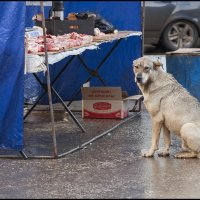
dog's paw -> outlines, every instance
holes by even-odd
[[[184,159],[185,157],[183,154],[179,153],[178,153],[174,155],[175,158]]]
[[[142,151],[141,153],[143,157],[153,157],[154,153],[155,152],[150,151],[147,151],[147,152],[143,150]]]
[[[166,157],[170,155],[169,151],[160,151],[159,153],[158,151],[158,156],[161,157]]]
[[[183,159],[186,158],[198,158],[198,154],[194,152],[187,152],[184,151],[180,152],[174,155],[175,158]]]

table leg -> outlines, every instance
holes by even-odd
[[[106,85],[102,78],[99,76],[98,71],[102,66],[104,63],[109,57],[115,49],[119,44],[122,39],[119,39],[113,46],[106,55],[95,69],[96,70],[91,70],[86,64],[83,60],[79,54],[78,57],[80,61],[86,69],[90,74],[90,76],[85,82],[85,83],[89,81],[90,81],[91,78],[95,76],[101,81],[104,86],[106,86]],[[72,98],[67,105],[68,106],[72,105],[71,104],[81,91],[81,89],[79,89]]]

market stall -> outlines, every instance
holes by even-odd
[[[63,67],[55,78],[52,82],[51,86],[55,96],[60,100],[64,107],[84,133],[85,130],[81,125],[76,119],[73,114],[68,107],[69,107],[72,102],[73,102],[77,95],[79,95],[81,88],[78,90],[68,103],[67,106],[61,96],[57,93],[53,86],[58,78],[62,75],[64,71],[70,64],[73,59],[74,59],[76,55],[80,61],[83,65],[83,66],[89,73],[89,77],[82,83],[86,83],[88,82],[94,77],[98,78],[101,83],[105,86],[107,86],[106,85],[103,79],[99,74],[99,70],[100,70],[103,64],[117,47],[122,39],[125,39],[132,36],[141,36],[141,32],[133,31],[121,31],[115,34],[108,34],[101,36],[95,36],[91,41],[86,44],[81,45],[73,47],[66,49],[58,50],[58,52],[49,52],[48,60],[50,64],[54,64],[65,58],[69,56],[72,56],[69,62],[63,66]],[[95,68],[97,69],[92,70],[86,65],[83,59],[80,54],[87,50],[96,50],[100,45],[104,43],[108,43],[109,41],[109,43],[116,42],[109,52],[107,54],[102,60],[100,64]],[[27,58],[26,59],[27,63],[25,66],[25,72],[28,73],[33,73],[35,77],[38,81],[41,86],[43,86],[43,84],[39,77],[37,76],[37,72],[44,71],[46,71],[46,67],[44,65],[45,58],[44,56],[44,52],[38,52],[34,54],[34,53],[30,52],[29,54],[26,54]],[[31,113],[34,108],[41,100],[48,91],[46,89],[38,98],[37,100],[26,114],[24,117],[24,119]],[[35,61],[38,60],[38,62]]]
[[[45,13],[43,3],[41,3],[42,18],[44,47],[43,53],[37,52],[38,53],[30,52],[28,54],[28,46],[24,52],[26,53],[24,73],[34,75],[37,81],[44,90],[40,95],[40,96],[29,111],[24,118],[29,115],[34,108],[39,103],[49,104],[52,118],[52,130],[54,142],[53,155],[48,157],[59,157],[56,150],[56,142],[54,124],[52,102],[52,94],[56,97],[53,102],[60,101],[64,107],[84,133],[84,129],[74,116],[72,112],[70,111],[69,106],[73,101],[80,98],[80,86],[89,81],[91,82],[91,85],[99,85],[99,82],[105,86],[108,85],[120,85],[128,90],[129,94],[133,94],[136,93],[136,88],[131,88],[129,83],[127,80],[132,80],[133,77],[128,73],[131,76],[127,79],[127,74],[125,78],[126,82],[124,86],[121,82],[124,83],[123,79],[116,82],[115,81],[110,83],[110,79],[114,77],[109,74],[109,66],[105,66],[106,61],[110,57],[117,61],[117,67],[113,68],[117,71],[117,74],[127,72],[126,65],[128,67],[128,71],[132,71],[131,62],[132,64],[133,57],[139,57],[141,54],[141,36],[141,31],[141,20],[139,26],[137,22],[137,29],[122,29],[116,34],[108,34],[103,37],[93,37],[93,39],[86,44],[77,46],[73,48],[69,48],[49,53],[48,51],[47,40],[48,35],[44,35],[44,30],[45,22],[44,17]],[[70,87],[68,94],[67,92],[68,97],[62,93],[60,85],[63,85],[63,78],[69,80],[67,76],[78,76],[78,82],[76,77],[75,77],[77,84],[73,84],[71,81],[65,81],[67,86],[69,83],[75,87]],[[67,3],[69,8],[69,4],[77,8],[77,2]],[[99,49],[107,50],[105,55],[98,52]],[[20,148],[14,149],[23,153],[23,143]],[[132,42],[126,42],[135,35],[138,39],[133,39]],[[73,65],[72,71],[66,71],[69,65]],[[105,47],[101,48],[102,45],[114,44],[112,47]],[[125,52],[124,47],[128,48],[135,50],[133,51]],[[48,100],[40,101],[47,93]],[[140,2],[136,2],[136,9],[140,8]],[[120,57],[115,54],[121,49],[123,49],[123,53],[119,52]],[[125,39],[125,43],[119,47],[119,43]],[[90,8],[96,3],[88,3]],[[66,106],[65,101],[69,99],[69,104]],[[124,59],[123,54],[126,55],[126,61],[122,62]],[[116,8],[121,10],[121,3]],[[94,56],[94,53],[96,54],[95,58],[91,60],[91,56]],[[106,72],[102,72],[103,64]],[[22,117],[22,111],[17,113]],[[21,136],[23,140],[23,132],[21,129]],[[86,52],[93,52],[90,56]],[[104,3],[100,2],[102,9]],[[138,10],[138,18],[140,15],[140,10]],[[19,6],[16,2],[14,6],[18,7]],[[85,70],[83,75],[82,71],[83,68]],[[92,82],[93,77],[97,78]],[[83,5],[80,9],[85,9]],[[80,78],[79,73],[82,73],[81,77]],[[113,4],[117,5],[117,1]],[[112,70],[112,74],[116,72]],[[105,6],[108,10],[108,5]],[[112,64],[115,64],[112,59]],[[77,72],[77,65],[79,70]],[[74,59],[77,62],[73,62]],[[128,65],[126,62],[128,59]],[[74,90],[71,93],[70,90]],[[22,101],[21,103],[21,109],[22,107]],[[117,51],[113,50],[118,49]],[[81,68],[78,66],[81,65]],[[79,64],[77,64],[78,60]],[[20,67],[22,67],[21,63]],[[21,96],[22,99],[23,94]]]
[[[64,1],[64,16],[66,17],[70,13],[80,13],[88,11],[91,11],[99,14],[114,25],[119,31],[136,31],[140,32],[142,30],[141,7],[141,2],[139,1],[130,2],[116,1],[111,2],[99,1],[83,2],[73,1]],[[113,51],[111,56],[104,63],[100,73],[101,77],[104,77],[104,81],[107,85],[114,86],[119,85],[131,95],[136,94],[138,91],[137,86],[132,85],[132,80],[131,67],[133,58],[141,56],[142,50],[142,36],[130,37],[121,41],[117,48]],[[84,69],[80,60],[76,57],[68,68],[54,85],[56,89],[65,101],[70,101],[75,94],[88,77],[88,71]],[[99,64],[109,51],[113,43],[102,43],[97,54],[96,50],[89,51],[89,50],[82,52],[81,55],[84,59],[85,63],[94,71],[96,67]],[[61,69],[63,65],[69,61],[70,57],[69,56],[52,65],[50,62],[51,79],[54,80],[56,76]],[[31,19],[33,15],[39,13],[39,6],[34,6],[28,5],[27,8],[26,18],[31,20],[26,22],[26,27],[35,25]],[[102,86],[102,82],[99,81],[99,79],[93,78],[90,83],[91,86]],[[35,97],[39,96],[43,91],[42,87],[35,84],[35,88],[38,88],[38,93]],[[45,15],[48,19],[48,11],[50,10],[50,6],[48,4],[45,8]],[[48,104],[48,100],[46,96],[41,100],[41,104]],[[81,99],[81,93],[76,97],[76,101]],[[52,101],[54,102],[58,101],[54,96]],[[29,88],[29,84],[26,83],[25,87]],[[27,100],[30,95],[31,96],[27,91]],[[110,69],[112,66],[112,70],[102,70],[105,69]],[[31,88],[34,88],[33,84]],[[31,94],[33,93],[29,90]]]

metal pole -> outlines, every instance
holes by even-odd
[[[141,1],[143,2],[142,11],[142,57],[144,54],[144,34],[145,20],[145,1]]]
[[[46,39],[45,21],[44,8],[44,6],[43,1],[40,1],[41,10],[42,14],[42,24],[44,40],[45,59],[45,64],[47,68],[47,70],[45,74],[46,75],[47,83],[48,97],[50,110],[52,126],[52,130],[53,146],[53,151],[54,157],[57,157],[58,155],[57,148],[57,144],[55,131],[54,120],[54,113],[53,108],[52,101],[51,86],[49,69],[48,58],[47,50]]]

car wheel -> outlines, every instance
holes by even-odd
[[[198,33],[196,27],[191,23],[187,21],[178,21],[170,24],[167,27],[164,31],[162,39],[162,43],[167,50],[173,51],[178,49],[179,48],[190,48],[195,47],[196,44],[198,40]]]

